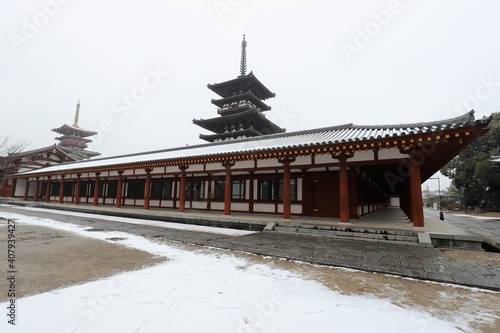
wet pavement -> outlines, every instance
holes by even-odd
[[[500,290],[500,270],[499,266],[452,260],[446,258],[439,249],[405,243],[383,242],[338,238],[333,238],[261,232],[240,236],[230,236],[212,233],[181,230],[162,227],[148,226],[99,219],[98,215],[90,217],[83,217],[40,211],[32,211],[6,206],[0,206],[0,215],[2,211],[25,215],[52,219],[58,221],[107,230],[120,231],[144,236],[150,238],[155,238],[199,245],[252,253],[260,255],[271,256],[330,266],[343,267],[375,272],[391,274],[418,279],[496,290]]]

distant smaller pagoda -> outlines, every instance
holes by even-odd
[[[52,131],[61,134],[61,136],[54,138],[60,141],[58,147],[62,149],[77,160],[87,159],[96,156],[100,155],[100,153],[91,151],[85,150],[88,146],[88,143],[92,142],[92,140],[87,138],[97,134],[97,132],[80,128],[78,123],[79,121],[80,101],[77,102],[74,123],[72,126],[65,124],[60,127],[52,129]]]
[[[214,133],[215,134],[200,134],[200,138],[209,142],[214,142],[272,134],[285,132],[285,129],[280,127],[265,117],[264,112],[272,109],[263,101],[276,95],[260,82],[252,72],[246,75],[246,52],[247,42],[244,34],[241,49],[240,75],[234,79],[220,83],[212,84],[208,84],[208,88],[220,96],[220,99],[212,99],[211,103],[218,107],[218,113],[220,117],[205,119],[193,119],[193,123]]]

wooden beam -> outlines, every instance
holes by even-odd
[[[418,166],[413,166],[411,171],[410,178],[410,188],[411,210],[413,225],[415,227],[424,227],[423,204],[422,200],[421,183],[421,179],[420,166],[416,165]]]
[[[80,200],[81,184],[81,174],[77,174],[77,179],[75,191],[74,203],[75,205],[79,205],[80,204]]]
[[[150,201],[151,187],[151,169],[145,169],[146,173],[146,179],[144,191],[144,202],[143,207],[145,210],[149,210]]]
[[[349,181],[347,169],[346,158],[339,158],[340,163],[339,172],[339,189],[340,211],[340,222],[349,222]]]
[[[94,188],[93,206],[98,206],[99,192],[100,183],[100,179],[99,178],[100,172],[97,172],[95,173],[96,177]]]
[[[186,169],[189,167],[185,165],[182,165],[178,167],[181,171],[180,185],[179,192],[179,212],[185,212],[185,201],[186,195],[185,191],[186,183]]]

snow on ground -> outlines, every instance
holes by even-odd
[[[487,220],[500,220],[499,218],[493,217],[483,216],[479,216],[464,214],[453,214],[456,216],[462,217],[466,217],[478,219]]]
[[[208,251],[189,251],[151,241],[142,237],[121,232],[86,232],[85,228],[51,220],[3,212],[0,216],[12,219],[17,219],[17,223],[25,223],[70,231],[83,236],[104,240],[111,237],[123,237],[119,244],[169,258],[166,262],[150,268],[120,274],[101,280],[65,288],[17,300],[18,313],[17,324],[13,331],[4,314],[0,322],[0,332],[36,332],[40,333],[93,332],[149,333],[162,332],[274,332],[385,332],[459,332],[453,323],[441,320],[428,313],[417,310],[403,308],[392,304],[388,301],[366,296],[345,296],[329,289],[318,282],[302,278],[299,274],[262,264],[254,263],[226,252]],[[5,313],[7,303],[1,303],[0,307]]]
[[[30,207],[14,206],[9,207],[24,210],[38,211],[63,215],[68,215],[89,218],[95,218],[117,222],[155,226],[182,230],[202,232],[222,234],[224,235],[237,236],[245,235],[255,233],[254,231],[241,230],[225,228],[212,227],[189,224],[149,220],[129,218],[85,213],[63,211]]]

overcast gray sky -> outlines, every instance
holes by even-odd
[[[180,1],[82,0],[25,0],[21,1],[2,1],[0,5],[0,109],[2,113],[0,135],[31,142],[28,150],[56,143],[51,129],[66,123],[72,125],[77,100],[81,101],[80,126],[100,132],[91,148],[107,156],[202,143],[198,136],[204,130],[192,124],[192,119],[218,116],[210,100],[217,97],[205,85],[235,78],[239,73],[241,35],[246,34],[248,67],[277,97],[266,102],[274,108],[266,115],[288,131],[293,131],[346,123],[365,124],[390,124],[437,120],[456,116],[474,108],[478,118],[500,110],[500,19],[500,2],[496,0],[454,1],[407,0],[323,1],[205,0]]]

